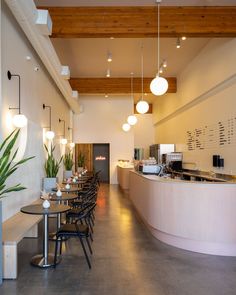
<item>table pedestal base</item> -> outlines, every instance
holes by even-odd
[[[54,266],[54,255],[52,254],[48,254],[47,264],[43,255],[44,254],[39,254],[32,257],[31,262],[32,265],[42,268],[45,268]],[[58,255],[57,258],[56,264],[60,263],[61,259],[60,255],[59,257]]]

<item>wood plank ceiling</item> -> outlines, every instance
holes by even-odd
[[[100,38],[105,37],[124,38],[138,38],[157,37],[157,7],[147,7],[138,7],[42,7],[42,9],[48,9],[53,22],[53,31],[52,38]],[[189,6],[175,7],[166,6],[161,8],[160,13],[160,37],[180,37],[184,35],[187,37],[236,37],[236,6],[198,7]],[[130,93],[130,78],[84,78],[76,77],[70,79],[72,88],[82,94],[91,93]],[[176,81],[176,77],[167,77],[169,82],[169,88],[168,92],[172,93],[177,91]],[[144,92],[150,93],[149,85],[151,78],[144,78]],[[138,78],[134,78],[134,92],[140,92],[140,82]]]

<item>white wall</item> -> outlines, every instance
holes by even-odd
[[[16,111],[9,111],[9,106],[13,107],[18,105],[18,80],[15,78],[9,81],[6,74],[8,69],[15,74],[21,75],[21,83],[22,111],[27,117],[29,121],[28,128],[28,138],[25,156],[35,156],[35,158],[18,169],[8,184],[20,183],[28,189],[17,193],[9,193],[8,197],[3,199],[3,219],[5,220],[18,211],[22,206],[30,203],[35,199],[39,198],[39,194],[41,189],[42,178],[44,175],[43,167],[45,159],[43,147],[43,127],[48,126],[49,122],[48,110],[43,110],[42,105],[44,103],[52,106],[52,128],[57,135],[63,134],[63,125],[58,123],[59,117],[66,120],[68,127],[70,120],[70,112],[68,106],[36,54],[16,22],[14,18],[4,2],[2,2],[1,29],[1,40],[2,62],[1,72],[2,78],[2,95],[1,120],[1,128],[4,138],[14,128],[9,122],[8,117],[14,115]],[[57,157],[60,157],[59,146],[57,143]],[[25,56],[30,56],[31,60],[27,61]],[[59,143],[59,136],[53,142]],[[34,71],[35,66],[39,67],[39,71]]]
[[[136,116],[138,120],[138,121],[134,127],[133,125],[134,135],[134,147],[137,148],[143,148],[144,150],[144,158],[148,158],[149,156],[149,149],[150,145],[154,144],[154,131],[153,120],[153,116],[152,114],[148,114],[140,115],[137,114]]]
[[[236,102],[235,98],[236,84],[236,70],[235,66],[236,54],[236,39],[212,39],[177,78],[178,84],[178,90],[177,94],[166,95],[158,100],[154,107],[155,113],[155,141],[165,143],[172,142],[177,144],[177,151],[184,151],[184,162],[190,163],[184,166],[191,169],[212,170],[223,173],[236,174],[236,160],[235,156],[236,138]],[[209,146],[209,136],[203,151],[197,148],[190,152],[187,147],[187,131],[194,132],[195,129],[203,129],[207,126],[215,130],[215,134],[219,134],[218,122],[222,122],[227,130],[230,118],[234,121],[234,128],[235,135],[231,135],[232,138],[231,143],[220,146],[217,139],[215,143]],[[225,160],[225,168],[220,170],[212,167],[212,154],[220,154]],[[208,137],[204,136],[205,140]]]
[[[127,133],[122,130],[122,124],[126,121],[128,116],[133,112],[133,104],[132,100],[126,97],[95,98],[81,97],[80,102],[83,107],[83,113],[74,116],[74,139],[76,143],[110,143],[110,183],[117,183],[117,174],[116,167],[118,159],[125,159],[132,160],[133,156],[134,141],[133,130],[131,130]]]

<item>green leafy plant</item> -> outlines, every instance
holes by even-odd
[[[17,148],[13,154],[13,150],[20,131],[20,129],[15,129],[3,142],[0,146],[0,198],[6,197],[3,195],[14,191],[18,191],[26,189],[27,188],[23,186],[19,183],[13,186],[6,188],[6,184],[5,183],[10,176],[17,170],[20,165],[35,157],[29,157],[21,160],[15,163],[14,161],[16,157],[18,150]]]
[[[44,167],[47,179],[48,178],[55,178],[57,175],[63,158],[62,156],[58,162],[54,157],[53,153],[55,149],[55,145],[53,148],[52,143],[49,149],[45,144],[44,146],[46,150],[47,154],[47,158]]]
[[[69,152],[65,154],[64,157],[63,162],[65,169],[65,170],[69,171],[73,169],[72,168],[74,164],[73,160],[73,156],[72,152]]]
[[[85,163],[85,155],[80,152],[78,156],[78,167],[84,167]]]

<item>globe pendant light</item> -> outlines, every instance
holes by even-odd
[[[137,118],[134,114],[129,116],[128,116],[127,120],[128,124],[132,126],[136,124],[137,122]],[[132,102],[134,101],[133,94],[133,73],[131,73],[131,98]]]
[[[141,47],[142,49],[141,61],[142,73],[142,95],[141,100],[137,103],[136,108],[137,112],[141,114],[145,114],[149,109],[149,104],[145,101],[143,99],[143,46]]]
[[[128,123],[124,123],[122,126],[123,131],[128,132],[130,129],[130,125]]]
[[[158,71],[156,77],[151,81],[150,88],[151,92],[155,95],[162,95],[167,92],[168,87],[168,83],[166,79],[162,77],[159,76],[159,72],[160,48],[160,10],[160,6],[161,0],[156,0],[158,7],[158,39],[157,37],[158,45]]]

